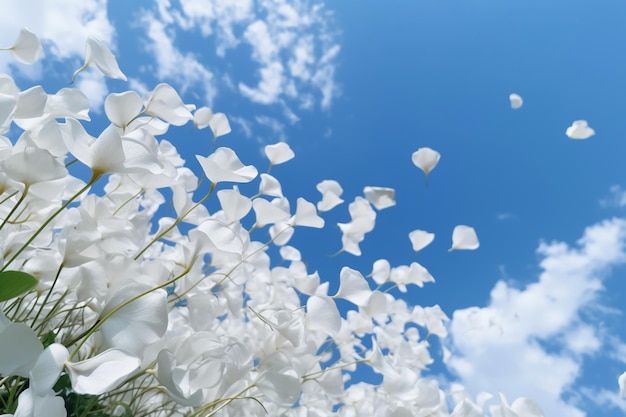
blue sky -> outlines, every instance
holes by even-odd
[[[315,185],[325,179],[336,179],[344,189],[345,204],[324,215],[328,226],[324,231],[298,230],[292,244],[302,250],[304,260],[332,283],[344,264],[368,274],[375,259],[386,258],[395,266],[417,261],[430,270],[437,282],[408,292],[407,299],[425,306],[439,303],[451,318],[451,337],[442,343],[451,353],[448,372],[439,366],[433,369],[473,390],[502,391],[511,399],[522,394],[537,400],[548,415],[623,416],[626,403],[617,398],[617,376],[626,369],[626,331],[622,325],[626,251],[624,137],[622,117],[626,112],[626,60],[624,56],[626,4],[620,2],[562,1],[361,1],[357,2],[184,0],[123,2],[55,0],[40,4],[34,1],[14,2],[1,17],[0,38],[8,47],[22,26],[29,26],[46,44],[46,58],[32,69],[10,64],[7,56],[0,57],[0,70],[15,74],[22,88],[40,82],[51,92],[66,85],[70,73],[81,65],[85,36],[98,36],[113,48],[130,83],[106,80],[91,72],[82,75],[77,84],[91,93],[94,126],[105,126],[100,105],[107,93],[132,88],[148,90],[164,80],[183,92],[186,100],[227,114],[234,131],[217,143],[234,148],[244,162],[263,165],[262,146],[285,139],[295,151],[297,159],[273,169],[287,196],[319,201]],[[360,258],[345,253],[330,258],[341,246],[341,234],[335,223],[349,221],[346,205],[368,185],[394,187],[398,205],[378,213],[376,229],[365,237]],[[212,148],[209,139],[182,127],[172,139],[195,170],[195,153],[206,156]],[[476,228],[481,244],[480,250],[447,252],[453,227],[464,223]],[[427,145],[443,155],[426,188],[423,174],[411,162],[411,154]],[[585,141],[570,140],[564,130],[577,119],[586,119],[597,134]],[[415,228],[436,233],[434,244],[415,255],[407,236]],[[507,99],[512,92],[523,96],[524,106],[513,111]]]

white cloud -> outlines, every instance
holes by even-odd
[[[203,98],[208,106],[212,105],[216,92],[216,87],[213,81],[213,73],[197,60],[195,56],[191,53],[182,53],[174,46],[175,34],[174,29],[168,29],[165,23],[149,13],[144,16],[144,22],[147,27],[147,34],[151,42],[149,49],[154,54],[156,61],[156,74],[159,79],[174,80],[178,86],[184,92],[192,87],[200,89],[203,93]]]
[[[619,395],[616,382],[616,387],[615,391],[610,391],[605,389],[597,390],[598,391],[585,388],[581,389],[582,394],[586,397],[591,401],[600,407],[605,408],[615,408],[620,410],[626,414],[626,401],[622,398]]]
[[[25,26],[32,30],[47,46],[44,50],[55,59],[66,59],[78,56],[82,58],[84,51],[85,40],[90,35],[98,38],[109,45],[113,44],[114,29],[107,17],[106,0],[22,0],[13,2],[3,2],[0,17],[0,37],[3,45],[10,46],[21,28]],[[2,54],[0,58],[0,71],[7,71],[10,61],[10,56]]]
[[[573,394],[569,390],[580,375],[585,355],[596,353],[603,345],[602,334],[598,334],[596,323],[588,323],[584,313],[598,310],[603,283],[610,268],[626,261],[626,220],[616,219],[603,222],[586,229],[576,249],[562,242],[542,243],[537,251],[542,258],[540,265],[542,271],[537,281],[519,290],[501,280],[493,288],[488,306],[483,308],[475,307],[456,311],[451,322],[449,345],[452,354],[447,363],[468,389],[476,394],[481,391],[501,391],[511,398],[526,396],[541,405],[546,415],[575,417],[586,415],[583,411],[562,398],[564,394]]]
[[[296,123],[300,117],[291,109],[311,110],[317,106],[325,109],[329,108],[339,92],[335,79],[335,68],[339,47],[333,16],[318,0],[240,0],[235,2],[228,0],[181,0],[174,2],[167,0],[157,0],[157,7],[152,11],[145,11],[143,18],[150,44],[149,49],[154,55],[157,63],[156,72],[159,77],[174,80],[187,88],[202,88],[211,99],[219,93],[218,86],[240,94],[251,102],[264,106],[278,106],[289,123]],[[213,79],[224,79],[225,75],[213,76],[221,72],[214,63],[205,63],[198,57],[212,44],[217,58],[230,62],[230,52],[237,52],[237,65],[250,70],[230,72],[227,85],[217,84]],[[180,45],[175,42],[176,34],[182,31],[199,33],[208,40],[202,45]],[[248,62],[240,63],[242,52],[247,56]]]
[[[610,196],[600,200],[600,204],[605,207],[626,207],[626,191],[619,185],[614,185],[609,188]]]
[[[235,116],[231,116],[230,115],[229,120],[239,125],[243,131],[245,136],[250,139],[253,135],[253,132],[252,127],[249,121],[241,117]]]
[[[285,132],[285,127],[283,123],[276,119],[271,117],[265,116],[256,116],[255,119],[258,124],[265,127],[270,129],[273,134],[273,138],[270,138],[269,142],[272,143],[279,141],[286,141]]]
[[[513,213],[508,212],[504,212],[502,213],[498,213],[496,216],[497,220],[502,221],[513,219],[516,217]]]
[[[103,74],[96,70],[92,70],[84,71],[78,79],[77,86],[88,98],[90,103],[90,110],[98,113],[102,113],[102,105],[106,96],[108,95],[109,91],[106,84],[106,80]]]

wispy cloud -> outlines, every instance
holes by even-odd
[[[317,108],[328,109],[339,93],[335,77],[336,62],[340,47],[332,13],[327,10],[321,2],[313,0],[243,0],[234,2],[229,0],[181,0],[175,4],[168,0],[158,0],[155,10],[145,12],[143,19],[150,44],[149,49],[155,57],[157,65],[157,74],[163,78],[175,80],[184,86],[204,89],[211,99],[220,94],[219,88],[226,87],[214,82],[214,74],[222,78],[217,67],[198,58],[195,54],[214,45],[216,58],[228,62],[236,56],[239,61],[244,53],[248,55],[245,66],[249,71],[229,73],[227,88],[232,88],[251,103],[272,108],[265,116],[262,111],[257,112],[262,121],[253,118],[248,122],[268,127],[267,123],[262,123],[265,117],[275,117],[278,112],[291,124],[298,122],[300,118],[297,112],[311,110]],[[176,43],[176,35],[184,32],[200,33],[205,39],[203,45],[195,44],[192,50],[183,50],[184,46]]]
[[[600,204],[604,207],[626,207],[626,191],[619,185],[612,185],[609,190],[610,195],[600,200]]]
[[[147,27],[147,35],[150,40],[149,49],[153,54],[156,60],[156,74],[159,79],[175,81],[183,93],[193,87],[202,91],[203,98],[209,106],[211,105],[216,93],[216,87],[213,81],[213,73],[201,63],[197,59],[192,52],[183,53],[178,50],[174,44],[175,37],[173,30],[168,30],[166,23],[150,14],[146,14],[143,20]]]
[[[496,219],[500,221],[510,220],[515,218],[516,217],[515,214],[508,212],[502,212],[504,213],[499,213],[496,215]]]
[[[0,39],[3,46],[9,46],[14,40],[22,27],[26,26],[37,35],[45,46],[44,51],[48,54],[45,59],[53,59],[59,61],[71,60],[74,64],[83,60],[86,40],[88,36],[93,36],[105,42],[111,49],[115,50],[115,30],[107,15],[107,0],[22,0],[18,2],[3,2],[0,17]],[[95,104],[101,103],[108,92],[105,82],[97,79],[95,75],[85,72],[79,76],[84,80],[80,83],[90,90],[90,99]],[[35,66],[38,70],[25,66],[15,65],[9,54],[0,54],[0,72],[17,73],[30,79],[37,78],[33,72],[41,72],[41,67]]]
[[[483,308],[475,307],[456,311],[451,322],[449,348],[452,353],[448,360],[449,366],[472,393],[499,390],[511,398],[526,396],[538,402],[544,410],[545,415],[576,417],[586,415],[583,411],[564,399],[581,373],[584,358],[599,351],[608,341],[586,313],[592,311],[597,314],[604,279],[611,267],[625,263],[626,221],[614,218],[587,228],[577,247],[571,247],[562,242],[542,243],[537,250],[542,259],[540,266],[542,270],[537,280],[522,288],[516,288],[501,280],[492,289],[489,304]]]
[[[77,87],[88,97],[90,104],[90,109],[98,113],[102,112],[103,108],[102,106],[105,98],[108,93],[108,89],[106,83],[104,75],[98,71],[92,69],[87,71],[86,71],[78,78]]]

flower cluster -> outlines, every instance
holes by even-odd
[[[299,197],[292,208],[277,178],[241,162],[235,150],[223,146],[197,159],[203,171],[201,180],[184,164],[174,145],[164,138],[170,127],[192,122],[199,129],[210,128],[214,139],[231,132],[226,115],[185,103],[171,85],[161,84],[143,97],[132,91],[109,95],[103,107],[110,123],[96,138],[87,133],[88,99],[79,89],[65,88],[51,95],[38,86],[21,91],[10,76],[0,74],[0,414],[7,416],[294,416],[500,416],[539,417],[543,415],[535,403],[521,397],[509,405],[504,396],[487,406],[488,394],[474,398],[456,385],[447,393],[424,372],[432,362],[428,337],[446,335],[446,316],[438,306],[425,307],[409,305],[390,290],[435,281],[426,268],[417,263],[392,267],[387,260],[376,260],[369,276],[345,266],[340,272],[338,292],[330,295],[328,283],[302,261],[300,251],[288,243],[298,227],[322,228],[326,224],[320,214],[342,204],[342,187],[336,181],[326,180],[317,186],[323,197],[315,204]],[[358,255],[360,241],[374,228],[377,212],[395,204],[393,188],[365,187],[364,193],[348,205],[351,221],[341,224],[343,251]],[[92,65],[109,77],[125,79],[112,53],[101,41],[87,40],[85,63],[73,76]],[[36,36],[24,29],[13,47],[8,48],[21,62],[34,62],[42,51]],[[476,249],[480,243],[473,228],[462,225],[454,229],[452,249]],[[264,148],[270,168],[295,157],[288,144],[280,143]],[[439,161],[439,152],[423,147],[413,154],[414,163],[428,175]],[[409,235],[414,250],[420,250],[433,241],[434,234],[418,229]],[[258,193],[249,198],[235,185],[258,180]],[[362,381],[356,376],[364,366],[382,376],[374,381]],[[175,214],[168,217],[162,207],[169,198]],[[210,214],[205,203],[210,198],[220,209]],[[269,241],[257,240],[261,229],[268,228]],[[203,180],[210,182],[207,192],[199,196]]]

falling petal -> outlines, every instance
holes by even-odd
[[[213,116],[212,110],[207,107],[201,107],[195,111],[193,116],[194,124],[198,129],[202,129],[208,127],[211,120]]]
[[[326,296],[316,295],[311,297],[307,300],[306,307],[307,311],[306,324],[307,329],[315,331],[320,331],[331,336],[337,335],[341,327],[341,317],[334,301]]]
[[[109,95],[106,99],[104,105],[106,115],[113,124],[124,129],[141,111],[143,104],[141,99],[137,93],[133,91],[128,91],[123,93],[114,93]]]
[[[262,198],[256,198],[251,202],[256,216],[256,227],[262,227],[268,224],[273,224],[288,219],[290,215],[289,211],[277,204],[284,199],[277,198],[270,202]]]
[[[225,135],[231,132],[231,128],[228,119],[224,113],[215,113],[209,122],[209,126],[211,127],[214,137],[215,138]]]
[[[251,181],[257,176],[258,172],[256,168],[252,165],[246,166],[243,165],[234,151],[229,148],[222,147],[217,149],[214,153],[205,158],[201,156],[197,155],[196,156],[203,169],[206,176],[212,183],[227,182],[233,182],[246,183]]]
[[[23,28],[20,32],[13,46],[9,48],[15,59],[20,62],[26,64],[34,64],[40,57],[43,51],[41,44],[37,36],[32,32],[26,28]]]
[[[409,238],[411,241],[413,248],[413,250],[417,252],[421,250],[427,246],[433,241],[435,236],[434,233],[430,233],[423,230],[415,230],[409,233]]]
[[[452,246],[448,251],[457,250],[476,250],[479,246],[479,242],[475,231],[472,227],[463,225],[459,225],[454,228],[452,239]]]
[[[302,198],[298,198],[296,211],[293,222],[293,226],[301,226],[317,228],[324,228],[324,220],[320,217],[318,215],[314,204],[311,203]]]
[[[85,47],[85,61],[82,67],[75,72],[72,78],[73,83],[76,77],[76,76],[90,65],[93,64],[107,77],[115,79],[120,79],[126,81],[127,79],[119,67],[116,59],[109,48],[101,41],[92,37],[88,37]]]
[[[360,272],[347,267],[343,267],[340,273],[340,285],[339,289],[334,297],[337,298],[342,298],[347,300],[358,306],[366,306],[368,303],[372,292],[367,282]]]
[[[145,113],[159,118],[166,122],[176,126],[180,126],[185,124],[189,121],[193,119],[193,116],[181,98],[173,87],[165,83],[161,83],[144,99]]]
[[[281,164],[288,161],[292,159],[295,155],[293,151],[287,143],[283,142],[280,142],[275,144],[265,146],[265,153],[270,162],[271,165],[276,165]]]
[[[333,180],[325,180],[317,184],[316,188],[322,195],[322,200],[317,203],[317,207],[320,212],[328,211],[340,204],[344,201],[340,197],[343,192],[342,188],[338,182]]]
[[[419,168],[424,171],[427,178],[430,172],[435,168],[438,163],[440,159],[440,153],[428,147],[420,148],[415,152],[413,153],[412,158],[413,163]]]
[[[517,94],[513,93],[514,94],[510,94],[509,98],[510,100],[510,104],[512,109],[518,109],[523,105],[523,101],[521,97]]]
[[[252,201],[248,197],[241,195],[238,189],[235,188],[230,190],[221,190],[217,192],[217,195],[221,205],[222,209],[226,215],[227,218],[232,222],[238,221],[246,215],[250,210],[252,206]]]
[[[17,105],[15,112],[14,117],[18,119],[25,118],[34,118],[42,116],[47,102],[48,96],[41,86],[37,86],[21,92],[20,91]]]
[[[366,198],[377,210],[381,210],[386,208],[391,207],[396,205],[395,199],[395,190],[391,188],[368,186],[364,188],[364,194]]]
[[[264,173],[260,175],[261,179],[259,187],[259,195],[266,195],[276,197],[283,197],[282,188],[280,182],[274,177],[268,174]]]
[[[375,261],[372,268],[370,275],[376,283],[380,285],[384,283],[389,279],[391,268],[389,261],[385,259],[380,259]]]
[[[571,139],[582,140],[587,139],[595,134],[595,130],[589,127],[587,121],[583,120],[578,120],[573,122],[571,126],[566,129],[566,135]]]
[[[626,397],[626,371],[619,376],[618,381],[620,395],[622,398]]]

